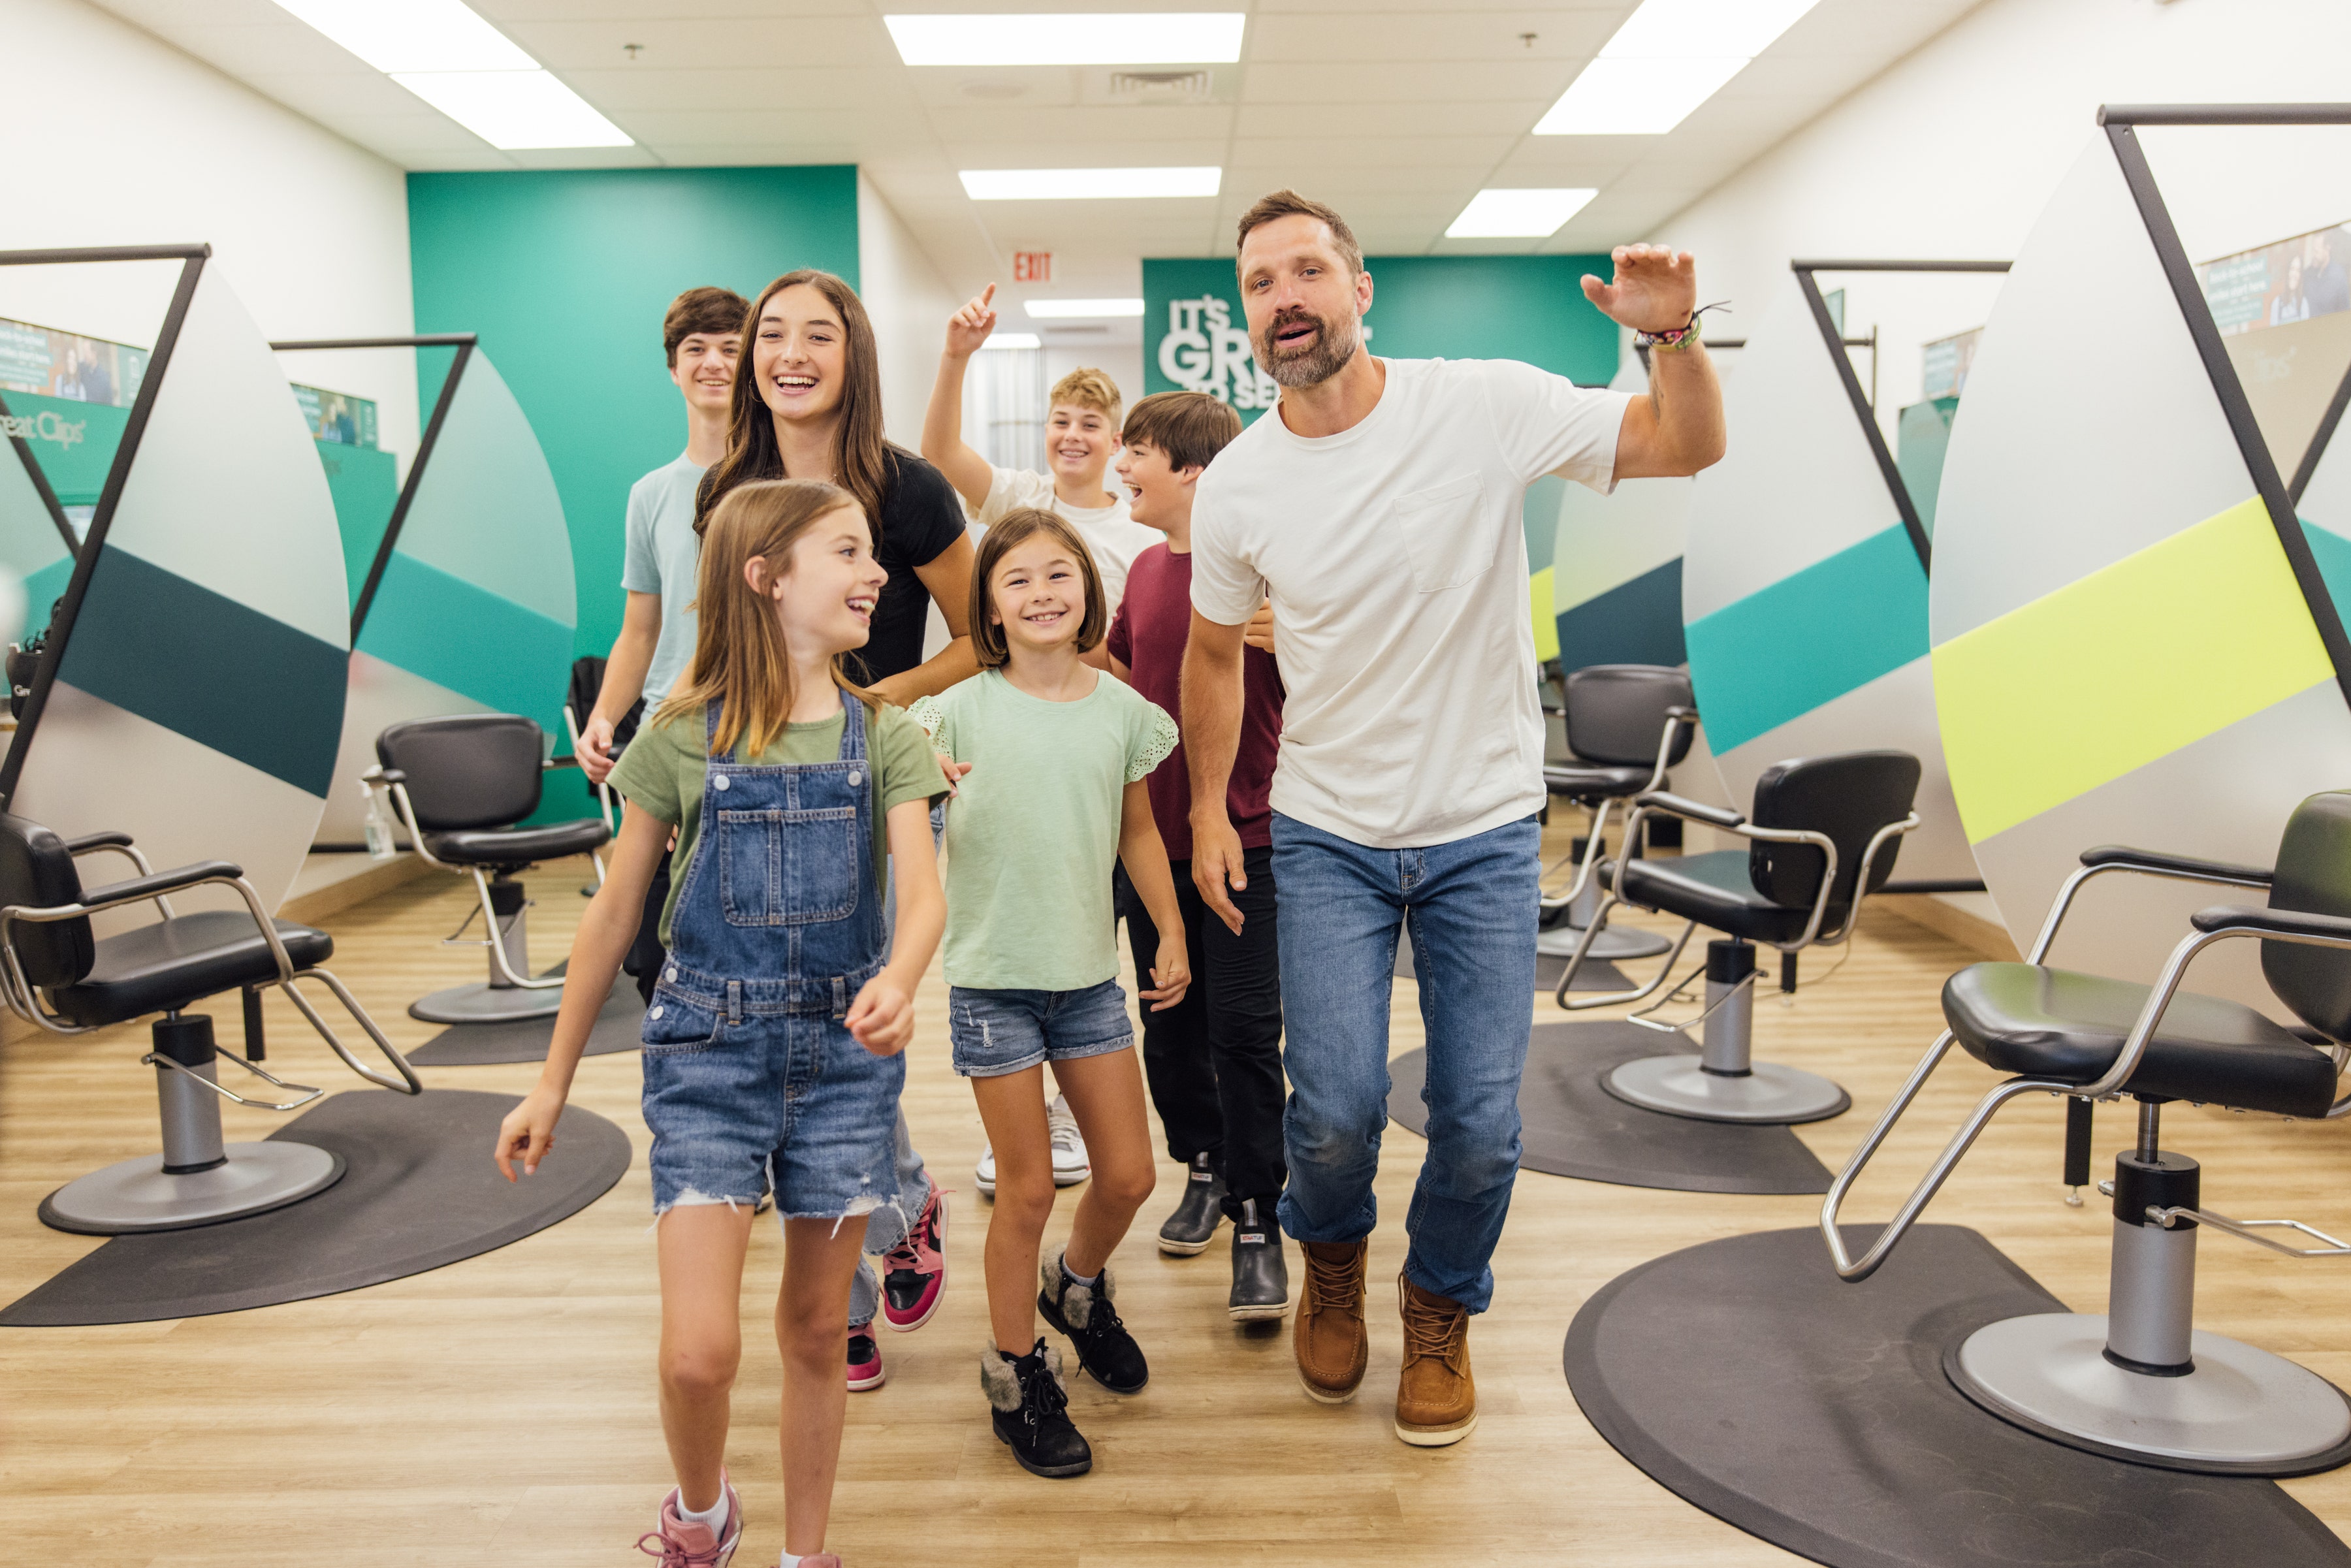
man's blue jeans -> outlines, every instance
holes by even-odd
[[[1284,1231],[1300,1242],[1353,1243],[1377,1223],[1373,1185],[1387,1113],[1390,998],[1400,925],[1409,922],[1427,1042],[1428,1148],[1405,1225],[1412,1239],[1405,1271],[1421,1288],[1482,1312],[1491,1295],[1489,1260],[1507,1215],[1520,1151],[1518,1094],[1531,1026],[1539,899],[1540,828],[1533,817],[1452,842],[1409,850],[1373,850],[1277,813],[1272,824],[1290,1093],[1283,1119],[1290,1179],[1278,1210]]]

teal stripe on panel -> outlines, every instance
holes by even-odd
[[[1530,574],[1553,565],[1560,515],[1566,481],[1556,476],[1548,474],[1539,476],[1527,489],[1520,505]]]
[[[29,574],[25,580],[26,598],[26,634],[37,633],[47,627],[55,602],[62,597],[69,582],[75,561],[71,556],[59,555],[57,559]]]
[[[528,715],[559,737],[561,733],[559,712],[572,647],[572,629],[472,583],[393,549],[359,642],[360,650],[500,712]]]
[[[2304,534],[2329,594],[2339,612],[2351,617],[2351,541],[2305,518],[2302,520]]]
[[[1689,624],[1685,632],[1690,665],[1709,743],[1719,756],[1928,653],[1927,579],[1903,528],[1897,524]]]
[[[59,670],[59,678],[77,688],[314,795],[324,797],[330,788],[348,681],[348,658],[343,650],[116,548],[103,547]],[[175,781],[158,778],[151,787],[169,790]]]
[[[1593,664],[1625,663],[1678,665],[1687,658],[1681,614],[1682,559],[1677,558],[1571,608],[1557,617],[1562,668],[1571,671]]]

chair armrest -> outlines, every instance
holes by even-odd
[[[88,907],[139,901],[178,891],[209,881],[234,881],[242,877],[242,868],[232,862],[218,860],[199,862],[85,890],[79,903]]]
[[[104,831],[64,841],[65,846],[70,854],[78,856],[103,849],[133,847],[132,835],[120,831]]]
[[[577,768],[580,765],[575,753],[563,753],[542,760],[542,771],[569,768]]]
[[[405,774],[402,769],[377,765],[370,768],[360,775],[362,782],[371,785],[381,784],[388,786],[405,784]]]
[[[1731,810],[1698,802],[1667,791],[1651,791],[1635,798],[1635,805],[1645,809],[1663,811],[1729,831],[1735,831],[1746,825],[1744,816]]]
[[[2190,924],[2199,931],[2209,933],[2226,930],[2249,932],[2282,937],[2314,939],[2328,945],[2351,945],[2351,918],[2323,914],[2245,905],[2222,904],[2199,910],[2190,916]]]
[[[2191,879],[2269,886],[2273,880],[2273,872],[2268,868],[2231,863],[2112,844],[2093,847],[2081,852],[2080,862],[2084,867],[2122,869]]]

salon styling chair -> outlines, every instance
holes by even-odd
[[[1604,856],[1606,827],[1612,812],[1643,794],[1665,789],[1668,769],[1687,758],[1698,717],[1687,673],[1676,667],[1641,664],[1607,664],[1584,667],[1566,675],[1561,684],[1562,725],[1573,761],[1543,768],[1549,794],[1584,807],[1593,813],[1573,880],[1563,892],[1542,894],[1538,952],[1559,956],[1573,952],[1598,909],[1602,889],[1594,870]],[[1646,931],[1604,931],[1594,936],[1588,956],[1606,960],[1650,956],[1667,951],[1667,942]],[[1640,842],[1628,833],[1626,844]]]
[[[488,951],[488,979],[429,994],[409,1006],[413,1018],[444,1024],[492,1023],[550,1017],[560,1009],[562,977],[532,977],[528,955],[525,888],[517,874],[543,861],[594,852],[612,836],[605,822],[597,818],[527,827],[515,826],[538,808],[543,773],[549,767],[544,733],[534,720],[516,715],[466,714],[406,721],[385,729],[376,742],[379,763],[361,776],[370,790],[387,790],[417,852],[431,864],[473,879],[486,935],[477,942],[465,936],[475,911],[444,946],[484,946]]]
[[[1750,816],[1655,790],[1636,796],[1625,838],[1635,844],[1649,814],[1667,813],[1747,839],[1750,848],[1656,859],[1614,858],[1599,867],[1608,890],[1586,936],[1604,931],[1609,911],[1621,903],[1679,916],[1687,922],[1654,978],[1635,990],[1569,995],[1590,944],[1579,944],[1556,990],[1558,1005],[1573,1011],[1640,1001],[1667,988],[1659,1001],[1631,1015],[1628,1021],[1667,1033],[1703,1028],[1699,1052],[1640,1058],[1618,1065],[1602,1082],[1611,1094],[1642,1108],[1703,1120],[1756,1124],[1796,1124],[1836,1115],[1851,1103],[1844,1089],[1821,1075],[1751,1059],[1757,943],[1781,952],[1781,988],[1793,993],[1798,955],[1808,948],[1841,945],[1850,937],[1866,896],[1888,880],[1904,835],[1919,825],[1912,805],[1921,769],[1917,758],[1899,751],[1866,751],[1782,761],[1762,773]],[[1677,1023],[1652,1017],[1682,988],[1666,986],[1694,929],[1700,925],[1726,934],[1707,946],[1704,1010]]]
[[[268,917],[254,888],[233,862],[209,861],[154,873],[128,833],[104,831],[68,841],[28,819],[0,813],[0,997],[15,1015],[54,1034],[77,1035],[159,1012],[142,1063],[156,1070],[162,1154],[122,1161],[68,1183],[41,1204],[38,1217],[58,1230],[104,1235],[169,1230],[214,1223],[291,1204],[329,1186],[344,1174],[340,1155],[293,1140],[225,1144],[220,1102],[285,1113],[320,1098],[325,1090],[286,1082],[263,1068],[260,993],[279,988],[344,1063],[370,1082],[412,1095],[423,1091],[413,1069],[324,963],[334,946],[326,932]],[[313,977],[324,984],[395,1070],[392,1078],[363,1066],[311,1004],[298,983]],[[184,1010],[208,997],[233,990],[244,993],[245,1056],[217,1046],[210,1017]],[[77,861],[105,851],[131,861],[135,877],[85,888]],[[222,1058],[295,1098],[280,1103],[241,1095],[217,1081]],[[176,913],[170,896],[209,886],[230,888],[245,908]],[[105,936],[94,936],[92,916],[152,901],[161,918]]]
[[[1946,1355],[1945,1368],[1959,1389],[1994,1415],[2063,1444],[2159,1467],[2211,1473],[2295,1474],[2341,1462],[2351,1437],[2351,1406],[2334,1385],[2283,1357],[2192,1326],[2198,1231],[2206,1227],[2299,1259],[2351,1255],[2351,1247],[2295,1220],[2236,1220],[2199,1207],[2198,1163],[2159,1146],[2161,1106],[2175,1100],[2294,1118],[2337,1118],[2351,1109],[2336,1088],[2351,1040],[2351,792],[2325,792],[2306,799],[2290,817],[2272,871],[2116,846],[2091,848],[2059,893],[2026,962],[1976,964],[1950,977],[1941,993],[1947,1026],[1829,1189],[1820,1223],[1840,1277],[1858,1282],[1877,1270],[2001,1106],[2039,1092],[2068,1096],[2067,1184],[2087,1178],[2090,1105],[2127,1095],[2137,1105],[2137,1140],[2098,1190],[2113,1199],[2114,1226],[2107,1314],[2034,1313],[1977,1329]],[[2085,882],[2114,873],[2268,890],[2267,906],[2220,904],[2197,911],[2151,987],[2053,967],[2044,962],[2074,895]],[[2007,1078],[1984,1096],[1886,1227],[1856,1260],[1835,1222],[1844,1196],[1955,1042]],[[2264,980],[2307,1031],[2305,1036],[2240,1003],[2180,990],[2189,965],[2209,946],[2238,937],[2259,939]],[[2294,1248],[2274,1236],[2294,1231],[2318,1245]]]

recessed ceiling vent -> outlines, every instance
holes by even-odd
[[[1112,99],[1118,101],[1144,104],[1193,103],[1210,101],[1214,92],[1214,73],[1207,68],[1186,71],[1118,71],[1111,73],[1109,81]]]

